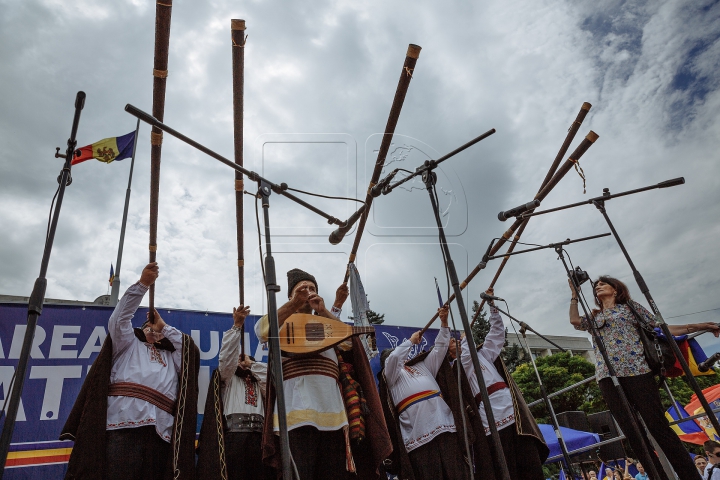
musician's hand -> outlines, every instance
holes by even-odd
[[[311,307],[316,313],[321,314],[327,311],[322,297],[315,293],[311,293],[307,300]]]
[[[242,327],[247,316],[250,312],[250,308],[248,305],[247,307],[241,304],[238,308],[233,308],[233,314],[234,326],[238,328]]]
[[[448,325],[448,317],[449,309],[447,305],[446,305],[441,308],[438,309],[438,315],[441,321],[441,326],[443,327],[447,327]]]
[[[336,291],[336,295],[334,303],[334,308],[341,309],[347,299],[349,295],[349,289],[347,284],[341,284]]]
[[[150,311],[147,312],[146,317],[149,324],[149,328],[154,332],[161,332],[166,325],[166,324],[156,309],[154,309],[154,322],[151,320]]]
[[[241,355],[239,360],[238,365],[239,366],[244,369],[249,370],[254,362],[248,355],[245,355],[243,359],[243,355]]]
[[[298,284],[294,289],[290,298],[290,302],[297,308],[302,308],[308,300],[311,294],[310,287],[312,286],[314,291],[314,284],[307,281],[303,281]]]
[[[422,331],[420,330],[411,335],[410,339],[409,339],[412,344],[417,345],[421,342],[422,336]]]
[[[143,270],[139,281],[141,284],[147,287],[151,286],[159,276],[159,268],[157,262],[153,262],[148,264]]]
[[[491,296],[494,296],[494,289],[495,288],[491,287],[487,289],[485,293]],[[487,303],[492,306],[494,306],[494,300],[488,300]]]

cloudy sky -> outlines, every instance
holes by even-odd
[[[616,193],[684,175],[685,186],[656,190],[608,202],[609,213],[666,318],[718,307],[720,210],[719,115],[720,3],[703,0],[566,2],[532,0],[465,2],[311,2],[174,0],[164,122],[227,157],[233,158],[230,19],[247,20],[245,79],[245,164],[278,183],[329,195],[363,198],[409,43],[422,46],[391,149],[393,165],[412,169],[428,158],[436,158],[493,127],[498,133],[441,165],[438,186],[451,249],[461,280],[479,262],[487,244],[509,226],[496,221],[497,212],[531,200],[584,100],[593,105],[570,151],[591,129],[601,136],[580,162],[587,177],[587,196],[579,176],[572,170],[542,204],[547,208],[600,195],[604,186]],[[0,158],[0,294],[29,295],[39,268],[48,211],[62,162],[52,154],[68,140],[76,91],[88,93],[78,133],[79,146],[133,131],[136,120],[122,110],[127,102],[151,111],[155,7],[147,0],[94,1],[0,0],[0,136],[4,153]],[[166,135],[163,148],[159,219],[157,304],[174,308],[227,311],[238,303],[233,178],[231,169]],[[445,275],[427,193],[416,183],[376,201],[356,260],[373,308],[385,314],[387,323],[422,326],[437,307],[433,277],[445,288]],[[89,300],[106,293],[109,268],[116,258],[129,160],[106,165],[93,160],[73,168],[73,182],[66,192],[48,276],[47,297]],[[329,304],[343,276],[353,237],[334,247],[326,241],[331,229],[325,221],[276,194],[271,199],[271,223],[282,301],[287,292],[284,272],[296,266],[314,273]],[[513,313],[543,333],[576,335],[567,320],[569,293],[563,268],[551,249],[512,258],[495,291],[509,301]],[[149,187],[149,126],[141,126],[121,277],[125,288],[136,279],[147,260]],[[589,206],[532,219],[522,240],[540,245],[609,231],[599,213]],[[642,297],[615,241],[607,238],[567,247],[573,261],[594,275],[611,274],[627,280],[635,297]],[[258,313],[265,310],[253,198],[245,196],[246,302]],[[309,199],[341,219],[357,208],[354,202]],[[493,262],[465,291],[472,300],[487,286],[498,264]],[[669,321],[720,320],[720,309]]]

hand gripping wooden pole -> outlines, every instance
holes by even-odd
[[[542,187],[535,198],[542,201],[552,189],[582,156],[599,136],[591,131],[561,167],[558,171],[554,172],[555,163],[559,163],[558,159],[563,157],[591,106],[585,101],[575,121],[569,130],[566,139],[546,177],[550,177],[546,184]],[[518,232],[513,241],[516,245],[524,229],[520,224],[527,223],[527,219],[515,221],[512,225],[494,245],[488,255],[495,255],[500,248],[505,244],[516,231]],[[465,280],[459,285],[463,290],[474,278],[483,267],[481,262],[473,269]],[[437,312],[423,329],[426,330],[438,317]],[[456,297],[452,294],[444,304],[449,305]],[[499,278],[499,273],[496,273],[493,283]],[[508,262],[506,257],[502,266]],[[510,248],[507,253],[511,253]]]
[[[163,123],[164,115],[165,97],[169,50],[169,42],[172,6],[172,0],[156,0],[156,19],[153,82],[153,99],[152,116]],[[151,133],[151,169],[150,192],[150,214],[149,263],[156,262],[157,242],[157,229],[159,198],[160,172],[162,141],[162,132],[158,127],[153,127]],[[154,301],[155,283],[149,287],[149,306],[150,320],[154,324]]]
[[[421,49],[419,45],[409,44],[406,56],[387,122],[374,169],[366,195],[365,203],[366,207],[360,219],[348,263],[354,263],[367,219],[370,213],[373,197],[370,192],[372,188],[379,180],[388,153],[403,104]],[[346,271],[343,283],[347,285],[349,277],[349,270]]]
[[[234,160],[237,165],[242,166],[244,162],[243,151],[244,69],[245,31],[246,29],[245,20],[237,19],[231,19],[231,27],[233,82],[234,145]],[[242,173],[235,170],[235,196],[236,214],[237,248],[238,253],[237,258],[239,297],[240,306],[245,304],[244,287],[244,237],[243,230],[244,224],[243,211],[243,202],[244,186]],[[245,354],[244,324],[241,330],[241,354]]]

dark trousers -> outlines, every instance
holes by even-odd
[[[106,438],[107,480],[163,480],[167,465],[170,459],[171,445],[160,437],[156,432],[155,426],[152,425],[134,428],[126,428],[106,431]]]
[[[511,479],[514,480],[544,480],[542,465],[535,441],[527,436],[517,435],[516,426],[513,424],[498,431],[502,448],[506,461]],[[500,471],[496,467],[496,478],[502,478]],[[489,437],[488,442],[493,441]]]
[[[429,442],[409,452],[409,456],[413,469],[415,480],[463,480],[469,478],[469,466],[465,461],[459,446],[456,433],[446,432],[439,435]]]
[[[291,453],[301,480],[345,480],[355,476],[346,470],[346,460],[345,437],[343,430],[329,431],[322,431],[310,426],[304,426],[289,431],[289,440]]]
[[[228,480],[273,480],[275,477],[273,469],[264,465],[262,461],[262,433],[256,432],[229,432],[225,434],[225,452],[228,476]]]
[[[617,377],[631,406],[642,418],[647,428],[666,456],[679,477],[684,480],[700,479],[699,474],[686,450],[676,434],[672,431],[664,414],[665,410],[662,405],[659,394],[659,390],[652,373],[628,377]],[[599,381],[599,387],[611,413],[627,438],[635,454],[644,465],[654,462],[662,480],[667,478],[657,457],[653,452],[652,444],[648,441],[648,447],[651,453],[650,457],[643,455],[642,445],[647,436],[640,424],[641,436],[636,433],[632,427],[630,414],[624,408],[619,395],[610,378],[605,378]]]

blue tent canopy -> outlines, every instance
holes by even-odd
[[[564,427],[559,427],[569,452],[599,443],[600,439],[597,434],[575,430]],[[550,449],[549,457],[548,458],[550,463],[557,462],[559,458],[552,459],[556,457],[563,455],[559,442],[551,425],[543,424],[539,424],[540,429],[545,441]]]

